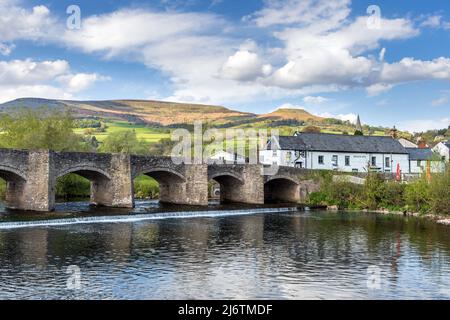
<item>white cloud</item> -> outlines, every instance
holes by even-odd
[[[368,87],[379,83],[379,74],[382,69],[386,48],[381,49],[378,61],[368,55],[364,57],[363,53],[378,48],[382,40],[392,40],[409,38],[415,36],[419,33],[414,27],[411,21],[404,19],[382,19],[380,30],[372,30],[367,28],[367,17],[359,17],[351,22],[347,16],[349,12],[347,7],[348,3],[344,0],[338,8],[338,16],[346,18],[345,24],[342,19],[325,18],[321,21],[314,21],[314,24],[297,27],[290,27],[275,33],[276,37],[284,42],[285,46],[283,50],[287,60],[285,64],[276,70],[271,78],[265,81],[266,85],[278,86],[284,88],[297,89],[312,85],[333,86],[342,90],[353,87]],[[319,1],[305,1],[301,3],[314,7]],[[387,84],[382,87],[386,89],[392,87]],[[382,85],[379,85],[370,89],[373,91]]]
[[[449,98],[447,97],[442,97],[432,101],[432,106],[438,106],[445,105],[449,103]]]
[[[159,71],[170,79],[174,91],[166,99],[212,103],[228,103],[295,97],[356,88],[366,88],[369,95],[376,95],[387,91],[399,84],[413,81],[434,79],[449,80],[448,59],[443,58],[427,61],[405,58],[397,62],[386,63],[384,58],[388,41],[412,38],[420,33],[416,22],[407,18],[381,18],[380,29],[367,29],[367,16],[351,16],[351,0],[309,0],[265,1],[263,8],[244,18],[244,23],[236,29],[236,24],[216,14],[208,13],[177,12],[176,10],[156,11],[145,8],[121,9],[109,13],[83,17],[82,30],[67,30],[63,22],[55,18],[46,6],[37,6],[31,9],[23,9],[14,0],[2,0],[0,7],[4,13],[0,21],[0,55],[9,53],[15,40],[44,41],[66,46],[90,54],[101,54],[104,58],[138,62],[148,67]],[[89,73],[72,76],[73,72],[67,71],[60,76],[58,84],[70,93],[87,88],[93,82],[101,79]],[[440,19],[430,17],[421,24],[432,25],[439,21],[442,26],[446,23]],[[269,41],[260,44],[261,34],[272,37]],[[258,40],[248,39],[250,32],[255,32]],[[243,28],[247,31],[243,40]],[[379,51],[378,57],[373,53]]]
[[[441,15],[430,15],[426,16],[422,16],[423,20],[420,24],[420,26],[438,29],[450,29],[450,22],[445,21]]]
[[[66,30],[64,37],[66,44],[70,46],[80,48],[86,52],[104,51],[109,57],[121,54],[136,53],[140,49],[144,49],[148,46],[166,42],[170,39],[177,39],[188,38],[194,34],[208,34],[210,30],[216,30],[224,24],[223,20],[218,16],[212,14],[192,13],[177,13],[157,12],[134,9],[123,9],[109,14],[97,15],[89,17],[83,19],[83,28],[80,30]]]
[[[384,83],[376,83],[372,85],[371,85],[366,88],[366,90],[369,96],[376,96],[388,91],[392,89],[393,85]]]
[[[403,58],[400,62],[389,64],[388,63],[384,64],[380,77],[380,81],[390,83],[397,83],[429,79],[450,80],[450,59],[448,58],[441,57],[430,61],[417,60],[413,58]]]
[[[413,132],[421,132],[429,130],[447,128],[450,124],[450,118],[442,118],[440,119],[421,119],[415,120],[401,121],[398,126],[400,130],[407,130]]]
[[[257,54],[246,50],[240,50],[228,58],[222,68],[222,73],[225,78],[247,81],[250,80],[254,80],[259,77],[265,74],[270,73],[271,69],[270,65],[263,65],[263,63]]]
[[[73,73],[68,62],[64,60],[58,60],[36,61],[30,59],[22,60],[0,61],[0,102],[4,102],[18,98],[25,97],[32,97],[55,98],[65,99],[73,96],[72,94],[85,89],[90,85],[97,81],[106,79],[98,74]]]
[[[333,118],[338,119],[344,121],[348,121],[353,124],[356,124],[357,119],[357,115],[353,113],[343,114],[334,114],[327,112],[323,112],[325,113],[320,113],[315,115],[326,118]]]
[[[96,82],[101,81],[105,81],[111,78],[102,76],[94,73],[87,74],[89,73],[79,73],[77,74],[69,74],[63,75],[57,78],[60,83],[64,84],[69,92],[77,92],[82,91],[90,87]]]
[[[321,104],[330,100],[321,96],[307,96],[303,98],[303,100],[305,103],[314,104]]]
[[[10,55],[12,51],[15,47],[15,45],[13,44],[9,44],[1,43],[0,41],[0,55],[6,56]]]
[[[30,11],[19,6],[17,1],[8,1],[2,0],[0,3],[0,11],[2,14],[0,20],[0,37],[1,41],[28,40],[36,41],[37,40],[48,39],[55,30],[54,27],[56,23],[57,19],[51,16],[50,11],[45,5],[34,6]]]
[[[68,72],[70,68],[68,62],[64,60],[45,61],[39,62],[29,59],[24,60],[0,61],[0,85],[10,85],[33,84],[39,84],[43,82],[51,80],[58,76]]]
[[[438,15],[427,16],[426,18],[420,25],[424,27],[434,27],[432,28],[440,27],[441,25],[442,20],[442,16]]]
[[[307,0],[289,0],[287,1],[267,1],[267,6],[251,15],[244,17],[244,21],[252,21],[261,27],[267,27],[275,25],[286,25],[293,24],[308,25],[320,23],[327,21],[331,24],[335,24],[340,22],[347,17],[350,12],[349,6],[350,0],[323,1]]]

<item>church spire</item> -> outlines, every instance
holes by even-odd
[[[356,130],[361,132],[363,131],[361,123],[359,114],[357,115],[356,126]]]
[[[357,116],[356,125],[356,129],[354,134],[357,135],[363,135],[363,131],[360,119],[359,114]]]

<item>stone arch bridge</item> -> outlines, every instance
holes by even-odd
[[[308,193],[317,189],[317,185],[309,181],[304,181],[300,178],[307,172],[302,169],[280,167],[276,175],[268,176],[262,175],[262,165],[240,164],[209,165],[205,164],[175,164],[170,157],[159,157],[118,154],[40,151],[0,149],[0,177],[7,182],[5,202],[8,208],[38,211],[50,211],[54,209],[56,182],[58,178],[69,173],[75,173],[91,180],[91,203],[96,205],[118,207],[134,207],[133,179],[142,174],[155,178],[160,184],[160,201],[170,203],[192,205],[208,205],[208,181],[215,180],[221,185],[221,201],[255,204],[262,204],[268,201],[297,202],[303,200]]]

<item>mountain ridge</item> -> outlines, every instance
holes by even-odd
[[[108,118],[117,118],[129,120],[130,122],[156,124],[159,124],[164,126],[192,122],[196,120],[213,121],[222,124],[231,122],[274,120],[274,121],[287,120],[307,121],[308,120],[323,122],[324,118],[316,116],[303,109],[280,109],[264,114],[257,114],[235,110],[223,106],[150,100],[129,99],[107,100],[70,100],[35,98],[20,98],[0,104],[0,112],[13,108],[27,107],[28,108],[36,108],[44,106],[51,108],[67,108],[74,113],[76,117],[89,117],[96,116]]]

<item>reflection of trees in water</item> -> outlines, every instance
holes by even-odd
[[[370,265],[390,266],[391,275],[395,281],[399,268],[400,259],[407,249],[417,251],[423,264],[447,264],[450,254],[450,234],[446,228],[427,221],[409,218],[372,215],[332,213],[311,213],[307,216],[303,214],[284,214],[279,216],[275,214],[239,216],[224,218],[174,219],[161,220],[149,223],[128,223],[81,225],[61,228],[23,229],[0,231],[0,265],[7,263],[19,266],[23,264],[42,266],[51,265],[61,268],[70,264],[84,263],[88,261],[111,261],[111,266],[120,262],[124,265],[138,261],[150,266],[154,263],[168,264],[175,269],[183,270],[188,262],[198,265],[198,277],[206,276],[219,266],[225,267],[234,265],[236,256],[244,257],[253,267],[253,274],[275,273],[290,270],[304,273],[313,267],[322,270],[324,275],[332,275],[337,268],[351,272],[362,272]]]

